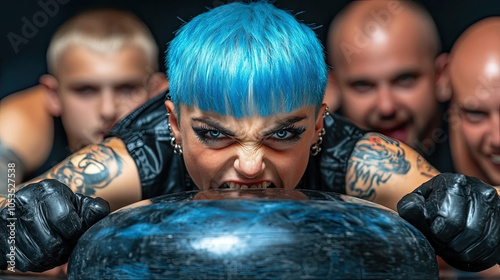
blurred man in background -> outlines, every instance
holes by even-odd
[[[442,172],[453,171],[449,150],[447,128],[443,120],[443,104],[450,96],[443,74],[447,61],[447,54],[440,54],[441,47],[438,31],[431,17],[426,10],[409,1],[354,1],[344,8],[331,23],[328,38],[328,55],[329,63],[333,68],[329,74],[329,84],[325,98],[332,110],[336,110],[362,128],[381,133],[404,142],[420,152],[432,165]]]
[[[49,74],[40,77],[40,85],[9,96],[3,99],[0,104],[0,180],[6,183],[7,170],[9,166],[15,166],[15,178],[18,183],[32,178],[42,173],[62,160],[72,152],[89,144],[100,142],[117,121],[128,114],[151,97],[167,89],[166,75],[158,72],[158,46],[148,28],[135,16],[128,12],[110,9],[98,9],[85,12],[69,20],[58,29],[52,39],[47,52]]]

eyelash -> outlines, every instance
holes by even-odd
[[[274,137],[272,140],[278,142],[295,142],[299,140],[300,140],[301,136],[305,131],[306,129],[303,127],[296,127],[295,125],[291,125],[289,126],[284,128],[277,132],[287,132],[292,134],[291,136],[285,139],[282,139]],[[272,137],[271,135],[268,139]],[[272,134],[275,135],[276,133]]]
[[[211,142],[220,141],[224,138],[227,138],[227,136],[218,130],[210,127],[208,126],[202,126],[198,127],[193,127],[193,129],[196,134],[198,138],[201,142]],[[216,137],[206,135],[211,132],[213,131],[217,131],[221,136],[226,136],[224,137]]]
[[[303,127],[296,127],[295,125],[291,125],[284,128],[279,131],[274,133],[265,140],[270,139],[276,142],[295,142],[301,139],[301,135],[307,130]],[[225,140],[230,137],[226,135],[218,130],[207,126],[202,126],[198,127],[193,127],[193,129],[198,138],[201,142],[205,142],[207,143]],[[272,136],[279,132],[284,132],[291,133],[292,135],[284,139],[277,138]],[[209,133],[216,131],[219,135],[224,137],[219,137],[209,136]]]

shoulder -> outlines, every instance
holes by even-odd
[[[337,114],[330,114],[324,117],[324,122],[325,134],[323,143],[324,149],[341,145],[354,145],[362,136],[366,134],[366,131],[358,127],[346,118]]]
[[[324,122],[325,134],[321,146],[321,151],[319,155],[310,158],[306,178],[308,186],[305,188],[318,188],[325,191],[332,191],[340,193],[345,193],[345,179],[348,166],[351,155],[356,145],[365,134],[366,132],[356,126],[351,122],[342,116],[335,114],[325,115]],[[319,171],[320,182],[313,181],[315,176],[310,174],[317,174]]]
[[[175,160],[171,143],[171,133],[168,128],[167,110],[164,104],[165,99],[165,95],[159,95],[150,100],[142,106],[118,123],[109,133],[108,137],[114,136],[120,138],[125,145],[126,149],[137,167],[142,187],[143,197],[150,197],[163,191],[163,188],[168,189],[169,182],[176,176],[170,176],[173,169],[178,169],[183,166],[181,158]],[[172,185],[179,185],[176,180]]]
[[[34,129],[40,129],[45,128],[49,125],[52,125],[52,117],[47,110],[45,103],[44,87],[37,86],[20,92],[14,93],[1,100],[0,105],[0,120],[7,124],[7,119],[11,123],[15,121],[15,125],[29,126]]]
[[[115,125],[109,134],[113,136],[119,136],[128,133],[132,131],[141,130],[152,130],[160,129],[164,123],[166,130],[167,116],[166,118],[167,111],[164,103],[165,101],[165,94],[159,94],[138,108],[123,119]]]
[[[0,140],[2,144],[11,149],[18,154],[25,163],[27,170],[35,168],[45,160],[49,153],[52,145],[54,126],[53,118],[49,113],[45,105],[44,87],[38,86],[21,92],[15,93],[1,100],[0,105]]]

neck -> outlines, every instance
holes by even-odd
[[[429,122],[425,129],[420,136],[412,146],[424,155],[430,155],[434,153],[437,145],[446,142],[448,139],[448,134],[443,126],[444,122],[442,116],[443,116],[441,108]]]

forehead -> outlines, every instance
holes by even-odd
[[[465,77],[462,79],[456,80],[452,82],[453,90],[453,98],[454,102],[471,105],[469,106],[479,105],[483,107],[490,107],[488,106],[500,107],[500,79],[490,79],[481,75],[470,77]]]
[[[338,70],[339,74],[355,75],[359,74],[372,75],[378,74],[382,76],[407,68],[425,69],[425,71],[432,71],[433,68],[434,56],[422,41],[429,39],[421,35],[422,31],[421,28],[403,25],[404,21],[400,25],[392,23],[386,28],[380,28],[370,33],[359,27],[355,29],[351,30],[346,26],[339,35],[335,49],[333,65]]]
[[[478,59],[468,59],[464,58],[457,61],[456,58],[450,65],[450,72],[451,82],[453,89],[453,98],[455,101],[466,102],[478,102],[494,104],[500,104],[500,59]]]
[[[60,79],[79,77],[83,78],[107,80],[108,79],[125,78],[129,77],[142,76],[151,71],[148,66],[146,55],[138,48],[134,46],[127,46],[119,50],[106,53],[97,52],[85,47],[77,46],[71,46],[62,54],[57,64],[56,76]]]
[[[400,42],[393,44],[389,42],[386,44],[375,44],[362,49],[358,53],[351,56],[350,62],[344,61],[336,67],[340,76],[362,75],[381,78],[397,74],[403,71],[413,70],[428,71],[433,71],[433,59],[430,55],[426,55],[415,46]]]

